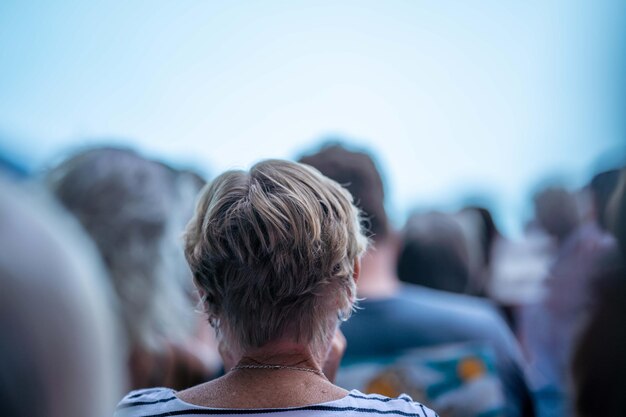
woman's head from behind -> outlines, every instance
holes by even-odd
[[[269,160],[254,165],[249,171],[228,171],[216,178],[202,193],[194,218],[188,226],[185,251],[211,323],[230,350],[241,353],[282,339],[310,345],[315,352],[325,348],[333,336],[339,317],[347,317],[351,312],[356,295],[354,278],[359,258],[366,249],[367,241],[361,231],[358,210],[354,207],[350,194],[338,184],[308,166],[287,161]]]
[[[159,351],[166,341],[180,341],[185,339],[192,330],[193,322],[192,310],[182,282],[189,277],[180,243],[180,236],[184,228],[183,214],[186,210],[176,184],[177,173],[163,164],[144,157],[131,149],[97,147],[78,152],[65,160],[47,174],[47,183],[60,202],[77,218],[96,244],[105,263],[121,303],[122,315],[131,344],[142,349]]]

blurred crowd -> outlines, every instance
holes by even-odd
[[[398,396],[403,391],[438,411],[441,416],[626,416],[626,331],[622,322],[626,317],[626,168],[617,166],[597,174],[580,190],[550,184],[533,196],[534,214],[519,238],[511,239],[500,231],[489,207],[468,206],[456,211],[414,211],[400,230],[395,230],[386,212],[383,176],[372,153],[337,143],[329,143],[296,158],[346,187],[363,213],[372,246],[363,257],[358,287],[359,309],[341,327],[348,344],[335,382],[345,388]],[[0,158],[0,333],[0,416],[111,416],[120,397],[130,389],[164,387],[181,390],[222,375],[230,366],[223,362],[212,330],[197,304],[201,302],[185,259],[181,237],[193,213],[198,193],[209,181],[194,171],[175,167],[128,148],[94,147],[76,152],[57,164],[33,174],[8,157]]]

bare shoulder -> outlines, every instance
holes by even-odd
[[[193,387],[177,392],[176,395],[179,399],[185,402],[197,405],[206,406],[218,406],[215,401],[216,400],[225,394],[226,387],[222,380],[225,377],[221,377]]]

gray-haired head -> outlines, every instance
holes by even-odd
[[[311,167],[288,161],[269,160],[258,163],[248,171],[228,171],[218,177],[204,190],[186,236],[186,254],[197,285],[204,296],[206,311],[218,332],[231,349],[240,353],[273,341],[286,339],[310,344],[314,351],[322,349],[332,339],[339,317],[348,317],[356,298],[354,275],[356,262],[366,248],[367,242],[361,230],[359,214],[346,190]]]
[[[147,159],[128,149],[97,148],[81,152],[63,162],[49,173],[47,179],[52,191],[65,207],[74,214],[95,242],[103,258],[121,302],[122,314],[131,343],[150,350],[158,350],[164,340],[174,341],[184,339],[193,328],[192,310],[183,282],[190,280],[190,274],[183,255],[181,238],[188,213],[174,170],[161,163]]]

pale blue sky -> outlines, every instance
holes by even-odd
[[[463,195],[488,193],[505,214],[501,219],[508,230],[515,231],[530,188],[546,174],[563,173],[579,184],[600,155],[625,144],[626,1],[267,1],[259,2],[191,0],[62,1],[48,2],[5,0],[0,3],[0,121],[1,147],[25,156],[34,167],[75,147],[103,137],[129,138],[127,143],[154,155],[199,166],[212,173],[267,157],[292,157],[312,147],[323,134],[342,134],[376,151],[388,178],[390,205],[399,222],[414,205],[454,205]]]

